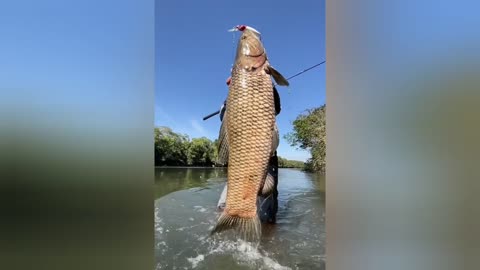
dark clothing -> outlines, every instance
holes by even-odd
[[[268,174],[272,175],[274,179],[274,186],[273,193],[266,197],[259,196],[260,201],[259,202],[260,208],[259,206],[258,213],[259,217],[262,223],[276,223],[276,216],[278,209],[278,192],[277,188],[278,184],[278,158],[275,150],[275,154],[270,158],[268,170]]]
[[[276,113],[274,114],[277,115],[280,113],[281,109],[280,101],[280,97],[276,88],[274,87],[276,86],[273,86],[274,92],[274,96],[275,110]]]

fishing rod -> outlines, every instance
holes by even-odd
[[[306,69],[286,79],[287,81],[291,79],[304,73],[305,72],[310,70],[325,63],[327,61],[325,60],[320,63]]]
[[[304,73],[307,71],[308,71],[325,63],[326,61],[327,60],[322,61],[322,62],[308,68],[286,79],[288,82],[291,79]],[[217,111],[212,113],[208,115],[203,118],[204,121],[220,113],[220,110]],[[274,84],[274,86],[277,86],[277,84]]]

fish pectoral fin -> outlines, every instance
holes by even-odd
[[[289,82],[283,77],[283,75],[271,66],[269,65],[267,68],[267,73],[271,75],[274,79],[277,84],[280,85],[285,86],[289,86]]]
[[[258,215],[256,215],[253,217],[249,218],[234,216],[229,215],[224,211],[219,218],[216,225],[211,232],[211,236],[212,235],[218,232],[224,231],[230,229],[234,229],[238,231],[243,240],[250,241],[259,241],[261,234],[261,224]]]
[[[218,155],[216,163],[218,164],[225,165],[228,161],[229,150],[228,147],[228,143],[227,122],[227,112],[225,112],[221,126],[219,134],[218,145]]]

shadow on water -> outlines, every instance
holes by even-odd
[[[227,269],[231,270],[244,269],[325,269],[325,176],[309,173],[293,169],[279,169],[279,207],[276,225],[263,225],[260,245],[256,248],[247,243],[238,240],[230,233],[208,236],[218,217],[216,205],[226,180],[226,168],[157,168],[155,173],[155,252],[157,269]]]

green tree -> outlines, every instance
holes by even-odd
[[[187,154],[189,147],[189,139],[187,135],[182,134],[178,134],[174,132],[168,127],[158,127],[154,129],[155,143],[155,165],[165,165],[176,166],[187,165]]]
[[[154,131],[155,155],[155,166],[212,166],[217,158],[217,150],[218,144],[217,139],[213,142],[206,137],[190,139],[187,135],[176,133],[167,127],[155,127]]]
[[[191,142],[188,151],[187,156],[188,164],[191,165],[204,166],[208,166],[212,165],[215,160],[215,148],[214,143],[207,138],[204,137],[200,138],[194,138]]]
[[[306,162],[306,169],[314,171],[319,171],[323,173],[325,172],[326,164],[326,105],[316,108],[307,110],[306,112],[298,116],[293,122],[293,132],[286,135],[285,138],[292,146],[297,146],[303,149],[306,149],[310,151],[312,157]]]

